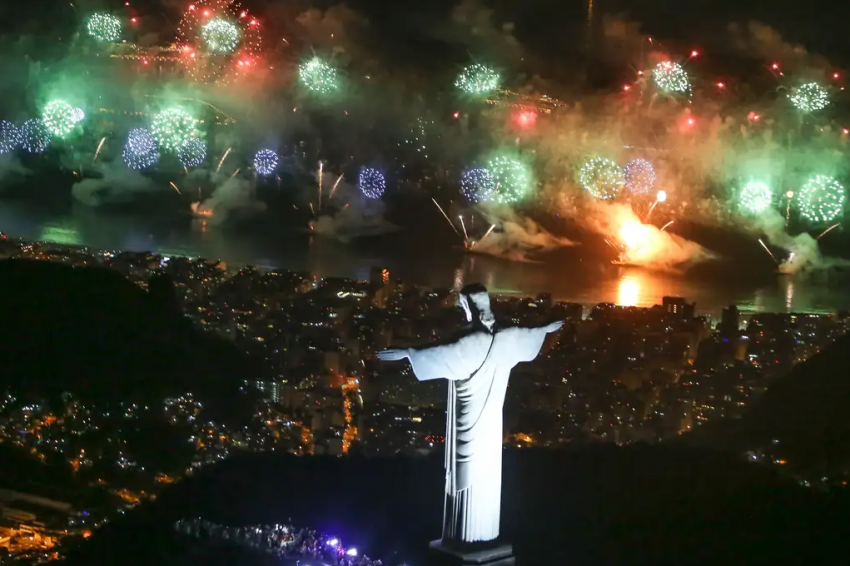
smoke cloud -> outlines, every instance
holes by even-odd
[[[102,176],[98,178],[89,177],[76,182],[72,187],[72,196],[78,201],[88,206],[96,207],[104,204],[127,201],[136,194],[161,190],[167,190],[137,171],[128,168],[121,162],[102,162],[95,166],[95,170]]]
[[[325,11],[315,8],[309,9],[296,18],[296,22],[302,29],[307,42],[318,47],[335,49],[340,52],[344,52],[358,43],[352,35],[356,36],[358,32],[364,32],[368,26],[368,20],[362,15],[344,4],[332,6]]]
[[[235,214],[246,215],[258,214],[266,210],[266,204],[255,199],[254,181],[250,179],[243,179],[236,176],[231,177],[219,183],[209,198],[201,202],[195,202],[191,204],[192,211],[198,216],[210,219],[213,224],[222,224]]]
[[[522,47],[514,34],[515,24],[508,21],[500,24],[495,21],[493,10],[487,7],[479,0],[462,0],[453,10],[451,16],[451,24],[443,27],[439,35],[445,40],[462,44],[475,52],[487,53],[492,57],[497,57],[503,60],[508,59],[518,59],[522,54]]]
[[[802,274],[826,270],[837,267],[850,265],[849,261],[836,258],[826,258],[820,252],[817,239],[808,233],[793,235],[787,234],[784,217],[775,210],[770,210],[757,217],[756,224],[764,233],[772,244],[786,250],[790,254],[778,265],[780,272],[788,274]]]
[[[332,209],[336,212],[326,212],[320,211],[317,219],[310,221],[309,227],[313,233],[343,242],[348,242],[358,237],[372,236],[395,231],[398,227],[384,220],[385,206],[383,201],[368,199],[351,184],[339,179],[336,175],[325,173],[323,177],[323,197],[326,202],[325,211]]]
[[[822,74],[831,67],[827,59],[818,55],[809,53],[804,46],[786,42],[778,31],[763,23],[756,21],[752,21],[745,24],[734,23],[729,25],[728,30],[732,45],[741,55],[761,60],[767,62],[780,62],[782,69],[788,70],[793,69]]]
[[[32,174],[30,170],[23,166],[19,158],[13,154],[4,154],[0,156],[0,183],[17,180]]]
[[[489,223],[497,225],[491,233],[475,243],[472,249],[477,252],[520,262],[530,262],[535,261],[529,256],[563,247],[578,245],[569,239],[556,236],[546,230],[530,218],[520,216],[512,210],[505,208],[491,208],[484,211]]]

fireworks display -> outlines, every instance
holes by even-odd
[[[687,73],[681,65],[676,62],[665,61],[657,64],[653,71],[653,79],[656,85],[660,90],[671,93],[685,94],[689,94],[691,91],[690,81]]]
[[[320,95],[327,95],[335,93],[339,88],[338,71],[319,57],[314,57],[302,63],[299,67],[299,79],[302,85],[310,91]]]
[[[364,196],[370,199],[380,199],[384,194],[386,187],[386,183],[384,175],[379,171],[373,168],[365,167],[360,170],[357,186]]]
[[[12,123],[7,121],[0,121],[0,154],[7,154],[19,148],[22,142],[20,130]]]
[[[122,25],[121,20],[117,17],[113,15],[105,13],[95,13],[89,19],[87,25],[87,31],[89,35],[97,41],[104,42],[116,42],[121,39]]]
[[[456,87],[468,94],[475,95],[481,95],[488,94],[499,88],[500,82],[500,75],[492,68],[482,64],[475,63],[467,66],[458,74],[455,83]]]
[[[44,152],[49,145],[51,134],[41,119],[30,119],[23,123],[20,129],[21,139],[21,147],[26,151],[33,154],[39,154]]]
[[[481,248],[513,258],[550,249],[535,243],[543,240],[569,245],[549,216],[568,220],[562,226],[597,233],[624,258],[659,270],[702,260],[711,255],[690,239],[708,237],[713,232],[688,229],[689,225],[708,225],[764,237],[765,246],[803,254],[807,249],[796,238],[813,224],[825,235],[843,216],[850,121],[839,105],[847,78],[818,59],[777,52],[747,68],[761,76],[734,78],[716,64],[737,50],[724,50],[703,65],[696,50],[677,54],[659,43],[633,50],[629,61],[614,58],[599,78],[613,81],[635,69],[637,76],[619,88],[586,90],[552,74],[539,58],[509,57],[483,44],[473,48],[494,57],[456,67],[445,60],[415,61],[403,76],[386,70],[405,66],[398,53],[385,53],[375,44],[356,45],[361,34],[346,33],[325,13],[268,24],[273,40],[262,50],[260,22],[234,0],[188,0],[174,42],[168,19],[125,5],[126,21],[105,12],[82,14],[83,49],[102,58],[119,59],[134,72],[107,77],[108,68],[88,69],[76,55],[56,66],[25,107],[41,108],[24,124],[0,121],[0,153],[49,151],[51,159],[28,159],[37,165],[72,168],[77,179],[93,180],[115,159],[121,145],[108,142],[115,131],[130,131],[123,146],[122,159],[134,171],[166,166],[170,170],[141,179],[180,192],[213,198],[214,184],[253,165],[256,176],[276,179],[278,188],[292,183],[276,150],[244,145],[239,136],[284,149],[296,162],[319,163],[316,185],[308,187],[314,220],[346,208],[322,205],[342,186],[336,203],[353,208],[338,220],[348,222],[364,209],[380,224],[385,207],[364,200],[385,198],[388,175],[394,185],[386,205],[397,219],[397,199],[431,198],[470,250],[488,224],[492,235]],[[254,71],[257,80],[226,90],[213,88]],[[351,163],[386,164],[387,169],[362,167],[354,181]],[[158,44],[132,42],[130,36],[169,38]],[[324,218],[315,229],[325,235],[339,231]],[[350,182],[364,195],[344,204]],[[848,236],[841,230],[830,233],[828,246]],[[243,201],[263,198],[262,192],[246,190]],[[178,162],[184,166],[186,178],[170,176]],[[340,173],[331,188],[322,171]],[[115,104],[122,94],[132,95],[134,104]],[[295,209],[307,215],[305,200],[294,199]],[[185,74],[210,85],[186,85]],[[832,78],[809,82],[827,69]],[[522,238],[534,246],[510,248]],[[166,77],[168,90],[151,86]],[[209,176],[188,170],[209,166]],[[761,57],[762,50],[750,50],[746,58]],[[544,92],[563,94],[564,100],[553,99]],[[445,192],[455,182],[460,195]],[[149,72],[152,80],[131,78]]]
[[[178,159],[184,167],[197,167],[203,163],[206,158],[207,152],[206,143],[199,139],[193,138],[186,141],[178,150]]]
[[[277,153],[270,149],[261,149],[256,154],[253,161],[254,168],[258,175],[263,176],[269,176],[273,175],[278,166],[279,160]]]
[[[626,189],[633,195],[642,195],[647,194],[653,189],[657,179],[653,165],[648,161],[644,159],[635,159],[628,162],[624,168],[625,182]]]
[[[201,27],[201,35],[205,42],[207,50],[213,53],[231,53],[236,49],[239,41],[239,30],[233,23],[221,18],[213,18]]]
[[[605,200],[612,199],[618,196],[626,181],[622,168],[616,163],[606,158],[596,157],[586,162],[579,170],[579,184],[595,198]]]
[[[823,175],[816,175],[807,181],[796,193],[796,202],[800,215],[811,223],[828,223],[842,216],[845,198],[845,189],[836,179]]]
[[[43,108],[42,115],[44,125],[52,136],[63,138],[70,134],[74,127],[79,122],[78,118],[79,116],[75,108],[68,103],[62,100],[53,100]]]
[[[793,91],[789,96],[790,101],[795,108],[802,112],[807,113],[815,112],[824,109],[829,103],[828,91],[816,82],[811,82],[802,85]]]
[[[194,80],[206,83],[227,84],[236,77],[250,73],[261,61],[261,23],[237,2],[233,0],[201,0],[190,4],[178,25],[178,39],[182,46],[181,60]]]
[[[150,168],[158,162],[159,156],[157,146],[155,140],[147,130],[142,128],[138,128],[130,131],[124,146],[123,153],[123,159],[126,165],[132,169],[139,170]]]
[[[769,185],[760,181],[751,181],[744,185],[740,192],[738,202],[742,210],[751,214],[758,214],[763,212],[771,206],[773,199],[773,192]]]
[[[522,200],[531,192],[533,178],[529,167],[518,159],[503,155],[499,155],[488,161],[487,168],[495,180],[497,188],[494,192],[494,200],[501,204],[513,204]]]
[[[164,110],[153,117],[151,123],[151,134],[158,145],[163,151],[176,152],[186,143],[197,136],[194,118],[181,108],[174,107]]]
[[[468,201],[475,203],[481,203],[491,201],[495,192],[497,183],[493,174],[487,168],[472,168],[464,171],[460,181],[461,192]]]

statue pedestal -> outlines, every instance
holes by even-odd
[[[515,559],[511,545],[496,541],[484,543],[466,544],[458,544],[446,543],[442,540],[435,540],[430,543],[431,554],[432,558],[431,563],[435,566],[515,566]]]

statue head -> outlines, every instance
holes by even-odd
[[[485,326],[488,330],[492,331],[495,321],[490,305],[490,299],[487,290],[483,285],[477,283],[468,285],[462,289],[459,295],[459,304],[466,314],[467,321],[472,322],[477,322]]]

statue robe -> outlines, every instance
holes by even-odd
[[[510,371],[519,362],[531,361],[538,355],[547,333],[545,328],[505,328],[492,334],[486,331],[476,331],[448,344],[412,349],[410,359],[416,378],[421,381],[445,378],[449,380],[449,395],[447,411],[446,452],[446,486],[443,534],[443,541],[479,542],[495,540],[499,534],[501,491],[503,426],[503,407]]]

